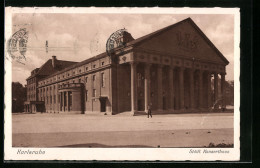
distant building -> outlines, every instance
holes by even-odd
[[[94,112],[112,114],[117,114],[123,112],[130,111],[134,114],[140,112],[146,111],[149,103],[154,113],[164,113],[193,112],[210,109],[221,93],[221,99],[225,100],[225,87],[223,87],[225,82],[226,66],[229,62],[212,43],[192,20],[189,18],[137,39],[135,39],[127,32],[122,34],[118,39],[126,43],[125,45],[117,47],[111,57],[104,53],[88,59],[79,63],[60,61],[55,57],[48,61],[40,68],[35,69],[27,80],[27,103],[25,104],[27,111],[41,111],[54,113],[92,113]],[[212,75],[214,79],[214,84],[212,88],[211,84]],[[225,101],[222,101],[222,106],[225,107]],[[221,76],[220,85],[218,75]]]
[[[76,63],[77,62],[65,61],[57,60],[55,55],[54,57],[53,55],[52,59],[50,59],[44,64],[39,68],[34,69],[31,73],[31,76],[26,79],[27,81],[27,87],[26,85],[27,91],[27,101],[24,103],[25,107],[25,111],[30,112],[36,112],[36,111],[40,112],[45,111],[45,101],[40,99],[39,98],[39,91],[38,87],[39,85],[39,81],[47,77],[56,72],[58,72],[64,69],[65,68],[70,66]]]

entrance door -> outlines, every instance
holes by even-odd
[[[102,99],[100,100],[101,106],[101,112],[106,112],[106,99]]]
[[[144,109],[143,106],[144,108],[143,102],[142,98],[141,100],[140,98],[138,101],[138,111],[144,111]]]
[[[166,110],[166,97],[164,95],[163,100],[163,110]]]

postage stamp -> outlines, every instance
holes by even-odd
[[[239,48],[240,36],[240,14],[238,8],[88,8],[20,8],[6,7],[5,36],[7,40],[5,44],[5,99],[4,152],[5,160],[90,160],[147,161],[213,161],[217,160],[226,161],[238,161],[240,157],[240,113],[239,109],[240,103],[240,52]]]

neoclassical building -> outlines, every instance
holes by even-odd
[[[131,114],[135,114],[147,112],[147,105],[151,105],[153,113],[174,113],[197,112],[225,107],[225,87],[224,87],[226,71],[226,66],[229,62],[191,19],[189,18],[137,39],[133,38],[130,33],[125,32],[117,39],[126,45],[115,46],[112,54],[103,53],[78,63],[62,61],[54,56],[49,60],[40,68],[33,70],[32,75],[27,80],[27,92],[28,101],[25,104],[25,110],[34,112],[67,113],[97,113],[116,114],[124,112],[131,112]],[[32,84],[36,90],[32,91],[28,90]],[[35,94],[34,99],[30,99],[31,94]],[[45,76],[39,76],[44,70]],[[35,78],[34,82],[30,81]]]

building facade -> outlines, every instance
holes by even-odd
[[[225,84],[226,66],[229,62],[212,43],[192,20],[189,18],[182,21],[137,39],[133,39],[129,33],[125,32],[117,39],[126,45],[120,46],[116,46],[112,54],[103,53],[94,57],[78,63],[72,63],[68,66],[52,72],[42,78],[37,78],[38,76],[33,73],[27,80],[27,87],[32,88],[32,92],[27,88],[29,95],[33,95],[32,98],[27,97],[27,101],[36,100],[36,111],[40,111],[54,113],[97,113],[116,114],[124,112],[131,112],[132,115],[148,111],[146,106],[150,105],[154,113],[172,113],[195,112],[214,108],[225,107]],[[52,68],[55,68],[55,62],[60,61],[54,56],[52,59]],[[31,108],[27,103],[27,111]],[[213,79],[214,85],[210,86]]]

